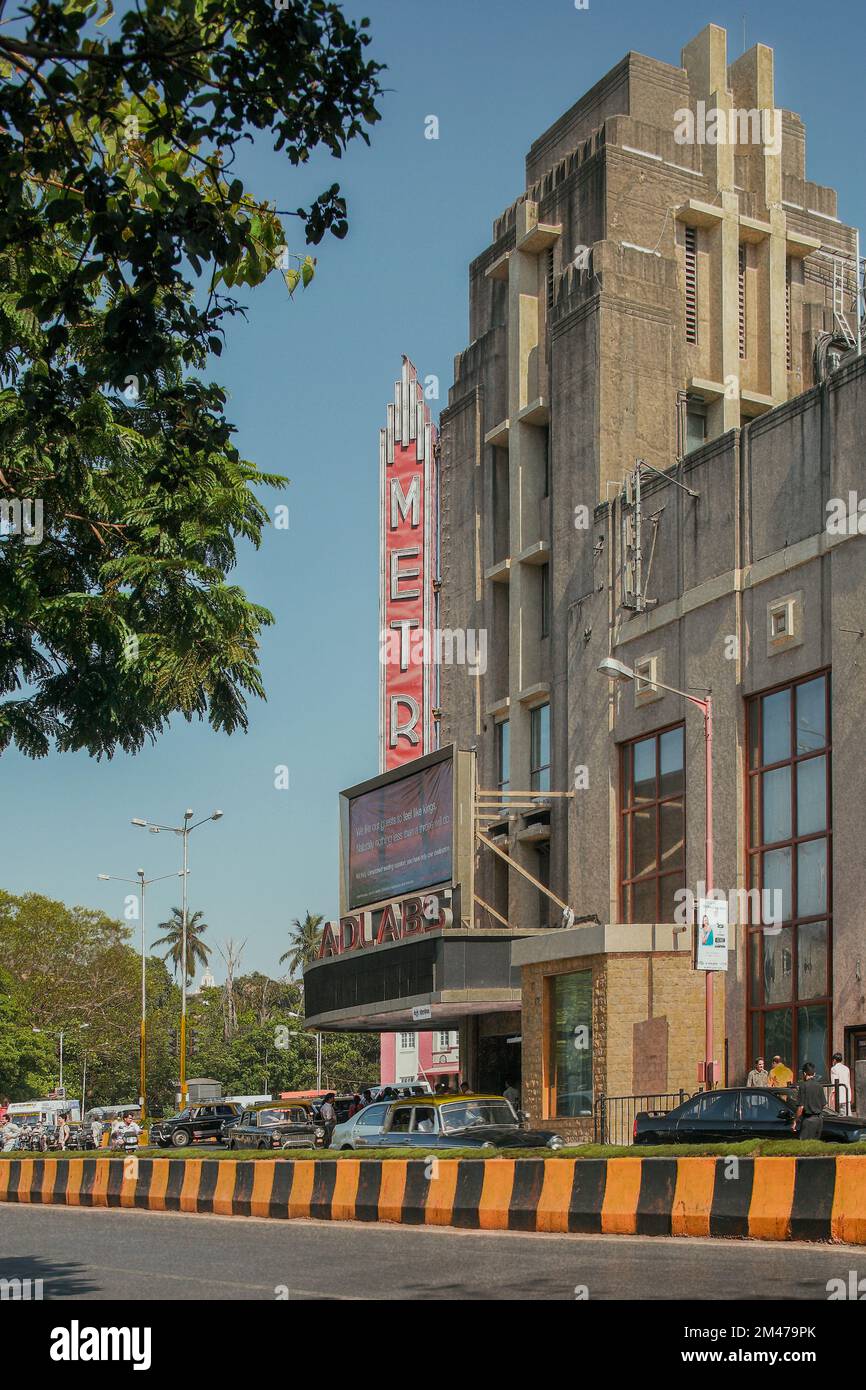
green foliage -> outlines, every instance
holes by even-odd
[[[299,918],[293,919],[290,934],[290,948],[280,956],[280,964],[288,962],[289,974],[293,976],[316,958],[321,941],[322,933],[323,914],[311,914],[308,909],[302,922]]]
[[[283,210],[247,189],[232,167],[243,143],[259,132],[295,168],[319,149],[337,156],[377,120],[378,65],[365,59],[367,20],[353,25],[328,0],[207,0],[143,0],[114,20],[110,0],[36,0],[0,27],[0,503],[30,498],[42,501],[44,539],[13,535],[0,542],[0,697],[0,750],[12,744],[34,757],[56,746],[108,757],[118,748],[133,752],[158,736],[174,712],[228,732],[247,726],[246,697],[264,695],[257,658],[261,631],[272,616],[226,580],[240,540],[259,545],[268,514],[253,488],[285,483],[238,456],[222,388],[197,376],[222,348],[227,323],[243,308],[230,290],[259,285],[270,273],[284,277],[290,292],[313,279],[315,261],[304,251],[289,252],[283,219],[295,218],[308,244],[347,233],[346,204],[334,183],[306,208]]]
[[[211,950],[202,939],[202,934],[209,929],[201,911],[187,914],[186,943],[186,975],[188,984],[193,980],[198,965],[206,966],[211,955]],[[168,947],[161,959],[170,960],[175,978],[180,973],[183,962],[183,915],[181,907],[174,907],[170,919],[159,924],[159,930],[165,934],[152,942],[152,949],[163,944]]]
[[[64,1078],[69,1096],[80,1096],[86,1058],[86,1105],[112,1105],[135,1101],[139,1093],[139,1037],[141,958],[127,926],[87,907],[72,907],[33,893],[16,897],[0,890],[0,1094],[14,1100],[46,1095],[59,1081],[58,1031],[64,1029]],[[188,997],[188,1074],[217,1078],[226,1094],[255,1094],[316,1088],[315,1048],[312,1036],[303,1031],[301,986],[254,971],[233,981],[236,1030],[226,1037],[224,986],[206,988]],[[170,1036],[179,1027],[180,991],[164,961],[153,955],[146,959],[147,1041],[147,1098],[149,1114],[173,1113],[179,1066]],[[324,1086],[342,1093],[378,1080],[378,1035],[342,1034],[322,1038]]]

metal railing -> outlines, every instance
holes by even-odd
[[[633,1141],[633,1127],[636,1114],[642,1111],[666,1112],[673,1109],[689,1098],[690,1093],[681,1088],[678,1092],[623,1096],[610,1096],[602,1094],[596,1097],[594,1108],[594,1142],[604,1144],[631,1145]]]

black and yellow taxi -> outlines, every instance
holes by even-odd
[[[311,1101],[295,1100],[287,1103],[266,1103],[246,1108],[240,1116],[226,1123],[223,1130],[223,1141],[230,1150],[249,1149],[282,1149],[323,1147],[327,1130],[317,1119],[315,1107]]]
[[[154,1122],[150,1129],[150,1143],[157,1146],[182,1148],[194,1144],[207,1142],[222,1143],[222,1130],[226,1122],[237,1116],[241,1108],[238,1103],[221,1100],[209,1100],[188,1105],[183,1110],[168,1118]]]
[[[334,1128],[330,1147],[336,1149],[354,1149],[380,1147],[430,1150],[454,1148],[560,1148],[563,1143],[561,1136],[550,1132],[523,1128],[518,1114],[504,1097],[491,1094],[449,1094],[421,1096],[389,1102],[376,1101]]]

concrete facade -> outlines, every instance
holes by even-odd
[[[649,665],[657,680],[682,689],[711,689],[715,712],[714,784],[716,883],[727,891],[748,886],[747,701],[757,693],[825,671],[832,681],[832,858],[824,887],[832,910],[832,1044],[861,1046],[845,1029],[866,1028],[858,804],[863,773],[858,738],[866,710],[862,677],[866,580],[862,535],[827,532],[827,503],[857,489],[862,471],[866,365],[858,354],[857,233],[837,218],[836,193],[806,179],[804,125],[794,113],[779,113],[781,139],[712,144],[677,140],[684,112],[774,111],[773,53],[760,45],[727,66],[724,31],[712,25],[684,48],[679,68],[630,53],[529,149],[525,192],[494,224],[493,242],[469,267],[470,346],[455,359],[455,378],[441,422],[442,622],[448,628],[487,629],[490,658],[483,676],[445,666],[441,686],[441,739],[477,749],[480,787],[535,793],[533,809],[503,812],[487,830],[514,859],[582,916],[626,923],[621,867],[621,750],[628,740],[683,725],[685,795],[683,884],[696,889],[704,874],[703,725],[679,696],[632,684],[612,689],[596,669],[603,656]],[[537,888],[482,847],[476,863],[474,926],[522,931],[560,925],[560,914]],[[733,1084],[749,1069],[746,927],[732,931],[724,1020],[717,1028],[716,1055]],[[523,994],[524,1088],[542,1084],[535,1005]],[[549,772],[532,746],[543,706],[550,707]],[[600,1064],[594,1087],[626,1085],[629,1067]],[[609,998],[632,988],[612,960],[604,974]],[[693,1087],[702,1041],[695,1036],[688,1081]],[[641,507],[634,507],[634,470],[640,460]],[[509,758],[501,765],[504,720]]]

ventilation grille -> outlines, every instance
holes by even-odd
[[[738,283],[739,345],[739,359],[745,359],[746,355],[746,249],[744,245],[740,245],[739,250]]]
[[[685,326],[687,343],[697,344],[698,340],[697,285],[697,228],[686,226],[685,231]]]

